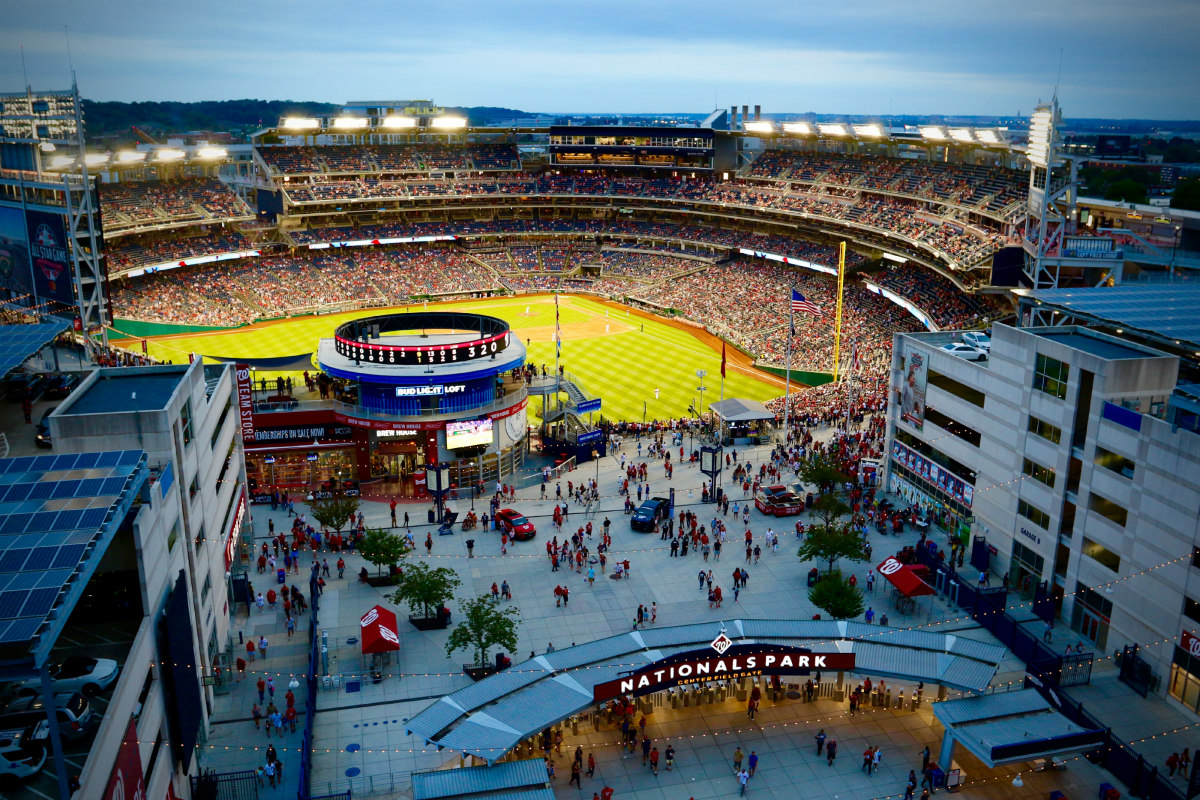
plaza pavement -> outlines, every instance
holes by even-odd
[[[758,564],[745,564],[740,524],[728,519],[731,543],[720,561],[704,563],[698,551],[673,559],[659,535],[632,532],[615,491],[620,471],[616,456],[600,463],[601,509],[590,518],[598,530],[605,516],[612,520],[613,559],[629,559],[633,570],[629,580],[615,581],[599,576],[590,588],[583,573],[552,572],[544,551],[554,500],[540,501],[537,486],[519,492],[514,504],[539,527],[535,540],[513,544],[501,556],[498,534],[478,531],[434,538],[431,556],[422,545],[429,525],[411,527],[418,548],[408,557],[455,569],[462,581],[458,598],[487,593],[494,582],[508,581],[520,612],[519,649],[510,655],[517,663],[553,644],[557,649],[630,630],[638,604],[658,603],[658,626],[737,618],[809,619],[816,610],[808,600],[803,578],[810,566],[797,560],[792,518],[775,521],[753,510],[749,519],[757,543],[770,524],[782,535],[778,553],[764,552]],[[557,797],[587,800],[607,784],[621,800],[698,800],[737,794],[730,758],[736,746],[762,759],[746,793],[763,798],[901,798],[908,770],[920,766],[920,749],[928,744],[936,759],[942,732],[927,703],[916,711],[871,710],[851,718],[844,703],[764,700],[757,720],[748,720],[744,704],[731,699],[721,704],[675,709],[659,704],[648,718],[647,732],[664,751],[668,739],[677,750],[675,770],[652,775],[637,756],[622,754],[611,726],[567,728],[554,786]],[[410,772],[460,765],[459,753],[432,748],[404,732],[404,722],[441,696],[471,684],[460,668],[470,654],[443,652],[450,631],[419,632],[406,623],[408,608],[396,608],[401,645],[381,683],[358,679],[367,666],[358,650],[359,618],[388,593],[357,581],[362,558],[346,555],[346,579],[338,581],[335,570],[321,601],[321,629],[328,635],[328,673],[342,675],[341,687],[317,691],[312,796],[351,790],[355,796],[411,797]],[[987,770],[960,747],[955,760],[964,773],[964,798],[1042,798],[1059,789],[1069,798],[1093,797],[1111,775],[1078,758],[1064,771],[1033,773],[1029,764]],[[256,768],[269,741],[250,719],[257,675],[250,675],[216,700],[211,736],[201,749],[201,767],[222,772]],[[307,615],[289,642],[281,610],[249,613],[237,606],[233,631],[270,640],[269,659],[249,666],[276,675],[277,697],[283,697],[289,677],[307,671]],[[908,618],[888,606],[890,593],[881,579],[866,602],[898,627],[918,625],[994,642],[959,609],[925,597]],[[707,527],[714,507],[699,504],[702,476],[695,465],[677,466],[673,481],[666,481],[660,461],[649,468],[653,494],[676,488],[677,504],[694,509]],[[300,732],[273,741],[285,766],[281,788],[259,790],[262,798],[295,797]],[[909,531],[901,536],[872,536],[873,561],[849,565],[862,581],[868,568],[918,537]],[[578,744],[595,755],[599,769],[578,788],[568,787],[570,755]],[[724,608],[711,611],[696,578],[701,566],[712,569],[726,596]],[[814,756],[812,738],[819,727],[841,744],[840,756],[832,768]],[[255,537],[265,539],[269,517],[280,530],[290,526],[286,513],[258,505],[253,511]],[[996,690],[1019,688],[1024,666],[1010,654],[993,683]],[[1140,700],[1142,728],[1175,713],[1159,700]],[[871,778],[860,770],[861,752],[869,745],[883,748],[882,768]],[[388,525],[387,503],[363,502],[367,525]],[[742,565],[751,573],[748,585],[734,602],[728,573]],[[426,503],[399,505],[398,516],[425,520]],[[553,587],[570,583],[570,605],[556,608]],[[738,447],[739,456],[758,465],[769,450]],[[1104,719],[1117,717],[1100,694],[1091,708]],[[561,481],[587,479],[597,474],[590,462]],[[584,524],[584,513],[573,505],[566,531]],[[264,592],[269,581],[251,569],[250,580]],[[1076,640],[1059,624],[1054,643]],[[301,676],[296,707],[305,709],[305,685]],[[475,559],[467,559],[465,539],[475,538]],[[636,457],[636,443],[628,439],[623,447],[628,458]],[[1097,686],[1107,679],[1103,661],[1097,667]],[[726,484],[733,499],[743,504],[742,491]],[[1025,787],[1011,785],[1019,766]],[[469,500],[451,504],[465,512]]]

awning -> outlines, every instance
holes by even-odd
[[[709,404],[709,409],[719,417],[726,422],[743,422],[775,419],[775,413],[766,408],[762,403],[748,399],[733,398]]]
[[[397,627],[397,618],[394,613],[380,606],[376,605],[361,618],[361,646],[363,654],[370,654],[400,650]]]
[[[935,589],[923,580],[918,573],[918,568],[911,565],[904,565],[893,556],[889,556],[885,561],[878,565],[877,569],[902,595],[908,598],[935,594]]]

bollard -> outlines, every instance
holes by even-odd
[[[577,736],[579,733],[579,722],[577,717],[572,717],[571,722],[572,734]]]

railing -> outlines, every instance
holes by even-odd
[[[376,411],[338,401],[309,401],[329,403],[334,411],[354,418],[390,422],[404,422],[416,419],[449,419],[460,415],[467,411],[473,414],[481,414],[505,409],[528,397],[528,390],[522,385],[490,403],[485,405],[469,409],[442,412],[423,408],[419,414],[399,415]]]

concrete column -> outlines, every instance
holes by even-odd
[[[944,772],[948,773],[951,767],[955,743],[955,739],[950,730],[946,730],[943,735],[942,743],[938,758],[938,765]]]
[[[945,700],[947,696],[947,688],[943,685],[938,685],[938,701],[940,702]]]
[[[837,682],[836,684],[839,690],[843,688],[844,675],[844,671],[837,671]]]

